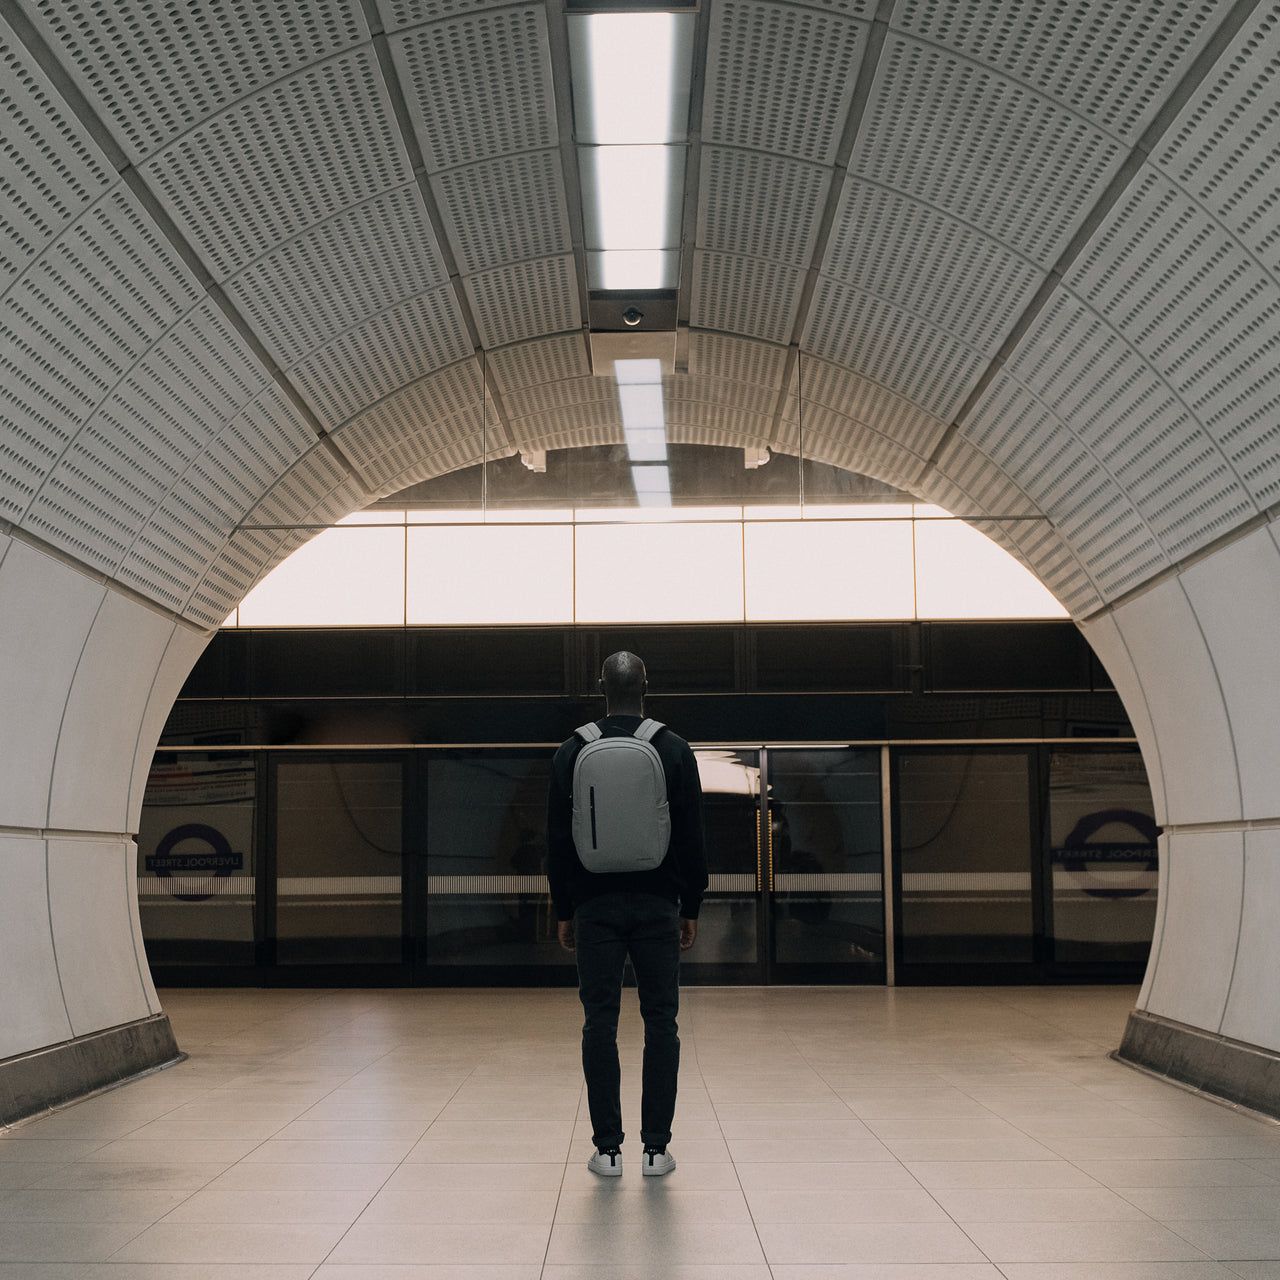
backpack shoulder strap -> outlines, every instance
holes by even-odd
[[[666,726],[662,723],[655,720],[646,718],[635,730],[634,737],[647,742],[651,742],[658,732]]]
[[[602,732],[596,723],[592,722],[579,727],[575,731],[575,735],[580,737],[586,744],[601,738]]]

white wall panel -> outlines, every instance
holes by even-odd
[[[135,892],[132,881],[136,875],[136,850],[131,840],[65,837],[48,840],[49,904],[58,971],[74,1037],[148,1016],[152,1011],[135,949],[130,898]]]
[[[1140,746],[1152,792],[1153,812],[1157,822],[1163,825],[1167,820],[1166,791],[1159,747],[1151,714],[1139,674],[1114,617],[1108,614],[1080,624],[1081,630],[1105,668],[1119,694]]]
[[[1280,982],[1276,982],[1277,932],[1276,912],[1280,897],[1280,829],[1246,831],[1243,905],[1238,952],[1235,959],[1233,978],[1221,1032],[1225,1036],[1274,1049],[1280,1048]]]
[[[1237,758],[1221,690],[1201,629],[1179,582],[1169,581],[1121,606],[1114,614],[1133,662],[1139,671],[1159,748],[1167,802],[1165,821],[1171,824],[1227,821],[1241,818]]]
[[[104,586],[20,542],[6,540],[0,568],[0,762],[0,826],[41,828],[48,822],[49,784],[63,712],[88,633],[106,590]]]
[[[90,631],[68,694],[50,781],[49,827],[74,830],[123,832],[127,829],[130,785],[139,730],[156,675],[175,623],[115,592],[108,592]]]
[[[212,633],[198,632],[182,626],[175,626],[163,654],[142,719],[135,750],[125,831],[133,833],[137,832],[143,796],[153,756],[165,722],[187,677],[212,637]]]
[[[1181,578],[1213,657],[1214,668],[1225,699],[1239,764],[1244,819],[1280,817],[1280,797],[1275,786],[1280,775],[1280,635],[1280,554],[1270,528],[1263,528],[1187,569]]]
[[[62,996],[55,960],[48,908],[45,841],[37,836],[0,835],[0,882],[5,888],[0,897],[0,1019],[0,1061],[30,1049],[68,1039],[71,1032]],[[6,767],[11,757],[5,753]]]
[[[1153,936],[1143,983],[1135,1007],[1144,1010],[1149,1010],[1151,991],[1162,951],[1164,926],[1169,895],[1168,890],[1169,868],[1169,837],[1162,834],[1157,843],[1158,855],[1156,916],[1154,921]]]
[[[1169,870],[1161,888],[1165,897],[1163,937],[1159,958],[1151,977],[1148,1012],[1214,1032],[1219,1031],[1225,1010],[1239,935],[1244,884],[1244,833],[1240,832],[1171,832],[1163,854]]]

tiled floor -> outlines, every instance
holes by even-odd
[[[1280,1128],[1110,1062],[1135,994],[1132,989],[686,989],[682,1009],[683,1066],[672,1176],[643,1181],[636,1162],[617,1180],[594,1179],[584,1166],[591,1147],[577,1059],[579,1011],[573,991],[171,991],[163,994],[187,1062],[0,1135],[0,1280],[645,1280],[1117,1280],[1280,1279]],[[630,999],[623,1032],[625,1106],[635,1132],[640,1022]]]

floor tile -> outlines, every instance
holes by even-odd
[[[1050,1222],[1020,1223],[970,1223],[965,1225],[966,1233],[988,1258],[1000,1266],[1017,1262],[1083,1262],[1094,1263],[1136,1261],[1162,1262],[1204,1260],[1208,1255],[1175,1231],[1150,1221],[1116,1222],[1091,1222],[1086,1230],[1078,1223]]]
[[[348,1230],[326,1261],[333,1263],[353,1263],[389,1266],[400,1264],[419,1264],[427,1257],[439,1265],[487,1263],[536,1264],[542,1261],[546,1253],[549,1228],[545,1225],[525,1224],[494,1224],[478,1232],[474,1225],[440,1224],[427,1225],[411,1224],[388,1225],[357,1224]]]
[[[148,1228],[110,1255],[110,1261],[120,1263],[300,1263],[318,1264],[326,1258],[348,1228],[343,1224],[238,1223],[232,1231],[224,1224],[160,1223]]]
[[[770,1265],[805,1264],[889,1263],[910,1264],[972,1263],[985,1261],[981,1252],[959,1227],[952,1223],[914,1223],[908,1232],[900,1224],[798,1223],[772,1223],[760,1225],[760,1238]]]

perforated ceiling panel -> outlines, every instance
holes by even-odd
[[[712,8],[703,117],[704,142],[776,153],[820,164],[830,164],[835,157],[854,90],[868,26],[841,14],[755,0],[721,0]]]
[[[26,510],[42,481],[75,435],[148,350],[199,296],[187,272],[153,231],[127,191],[117,188],[67,228],[55,244],[29,266],[0,302],[0,357],[13,372],[0,382],[0,404],[5,426],[0,442],[4,463],[0,489],[0,509],[17,518]]]
[[[946,423],[922,411],[919,406],[876,383],[837,366],[809,357],[802,357],[793,373],[786,413],[790,420],[802,414],[806,405],[816,404],[830,408],[882,435],[900,442],[905,448],[923,458],[930,455],[946,430]]]
[[[475,10],[503,6],[509,0],[376,0],[385,30],[391,32]]]
[[[60,49],[81,87],[135,162],[246,94],[369,37],[357,0],[309,0],[305,5],[283,4],[275,0],[235,0],[222,4],[177,4],[154,0],[41,0],[29,6],[51,44]]]
[[[529,416],[551,413],[574,406],[587,406],[618,403],[617,385],[615,379],[588,375],[571,380],[543,384],[503,393],[503,408],[516,440],[521,440],[520,420]]]
[[[1150,122],[1169,91],[1202,48],[1228,7],[1226,0],[1166,0],[1158,4],[1127,0],[1114,0],[1101,4],[1088,0],[1072,0],[1051,4],[985,5],[966,0],[902,0],[895,8],[893,26],[936,44],[950,47],[1046,94],[1128,142],[1135,142]]]
[[[209,626],[219,626],[252,586],[274,566],[325,527],[371,499],[322,444],[317,444],[285,473],[253,509],[244,525],[239,528],[197,589],[184,612]]]
[[[93,200],[112,183],[115,176],[96,146],[80,135],[40,69],[17,42],[10,28],[0,19],[0,175],[0,295],[7,289],[19,272]]]
[[[774,343],[789,344],[797,313],[803,281],[802,271],[784,264],[701,250],[694,250],[694,280],[690,308],[690,322],[694,327],[724,330]]]
[[[472,350],[453,288],[446,286],[406,302],[341,333],[290,371],[290,377],[328,429],[335,429],[382,397],[413,381],[468,357]]]
[[[578,329],[582,323],[577,274],[572,254],[560,257],[509,265],[465,278],[464,287],[484,346],[497,347],[541,336],[545,333]]]
[[[448,278],[419,189],[412,185],[385,194],[316,226],[252,264],[229,284],[228,292],[279,362],[287,369],[346,329],[409,298],[446,284]]]
[[[226,279],[266,251],[353,204],[412,181],[412,172],[373,50],[360,48],[308,69],[265,90],[194,129],[142,166],[140,170],[218,279]]]
[[[955,414],[985,364],[980,353],[969,347],[960,335],[901,310],[879,298],[823,278],[816,291],[809,322],[802,340],[804,349],[831,362],[844,365],[921,407],[928,414],[948,420]]]
[[[991,355],[1031,298],[1045,274],[1032,264],[976,230],[896,192],[850,180],[841,193],[823,273],[856,290],[876,296],[955,335],[970,348]]]
[[[774,389],[781,389],[788,353],[781,347],[725,335],[690,330],[688,342],[688,370],[690,374],[750,383]]]
[[[829,169],[776,156],[707,146],[702,152],[696,234],[698,247],[782,262],[794,266],[807,266],[812,255],[831,179]]]
[[[205,303],[181,322],[131,370],[72,441],[50,473],[23,520],[24,527],[97,568],[117,569],[136,537],[192,457],[202,452],[214,434],[234,419],[265,385],[266,376],[218,311]]]
[[[624,439],[620,410],[616,403],[597,402],[527,416],[519,421],[521,436],[520,447],[531,450],[575,448],[607,444],[622,444]]]
[[[315,442],[315,436],[288,400],[273,384],[240,414],[181,475],[134,544],[118,575],[120,580],[178,610],[186,610],[193,589],[223,549],[233,530],[249,513],[279,475],[290,468]]]
[[[392,37],[391,46],[429,170],[451,169],[491,157],[542,150],[556,145],[557,133],[545,10],[540,6],[529,5],[497,11],[470,12]]]
[[[504,395],[525,388],[568,379],[573,380],[591,373],[587,342],[580,333],[553,337],[511,346],[489,354],[488,369]]]
[[[433,182],[439,196],[441,215],[461,269],[466,273],[480,272],[508,262],[559,255],[573,250],[559,151],[555,150],[512,156],[439,175]]]
[[[891,33],[887,38],[880,70],[851,164],[855,176],[913,197],[973,226],[1043,268],[1051,266],[1124,157],[1125,148],[1098,128],[1034,90],[956,55]]]

